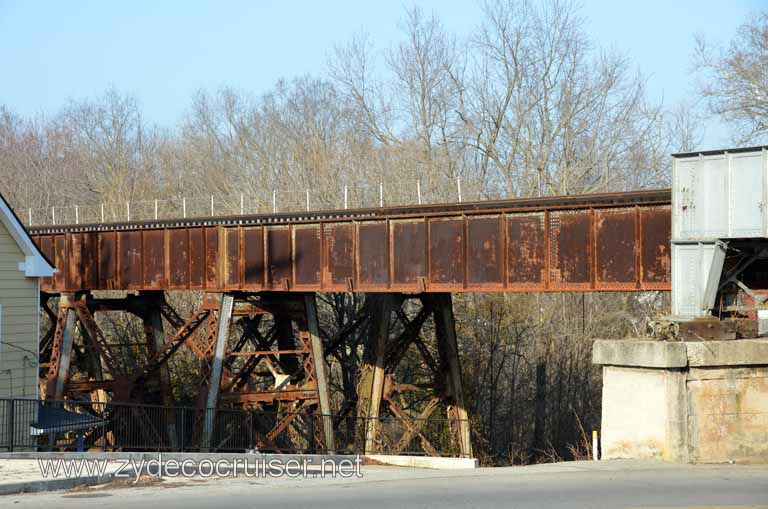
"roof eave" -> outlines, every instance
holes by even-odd
[[[25,260],[20,265],[20,270],[28,277],[50,277],[57,271],[41,252],[34,242],[13,210],[2,195],[0,195],[0,220],[5,226],[9,233],[25,256]]]

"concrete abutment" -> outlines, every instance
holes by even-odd
[[[658,458],[675,462],[706,463],[736,462],[741,463],[768,463],[768,339],[744,339],[727,341],[679,342],[631,340],[597,340],[593,349],[593,363],[603,366],[602,422],[601,426],[603,459],[636,458]]]

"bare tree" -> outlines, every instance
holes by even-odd
[[[699,88],[700,95],[706,100],[710,113],[720,116],[724,120],[735,130],[734,142],[738,144],[764,142],[768,137],[768,12],[761,12],[740,26],[735,37],[727,47],[714,47],[702,36],[697,38],[695,65],[703,76]]]
[[[511,196],[526,196],[540,194],[566,194],[652,185],[665,180],[664,165],[636,156],[652,154],[661,140],[654,137],[654,130],[663,122],[662,110],[645,99],[643,76],[631,73],[628,58],[594,49],[582,28],[583,22],[574,3],[567,0],[551,0],[541,3],[513,0],[487,3],[485,7],[486,19],[473,43],[476,50],[470,108],[465,116],[472,129],[473,143],[478,152],[479,171]]]
[[[457,177],[467,177],[467,188],[475,182],[474,175],[468,175],[466,128],[461,116],[464,89],[466,48],[447,32],[437,16],[427,16],[416,7],[407,11],[402,27],[404,41],[387,49],[381,63],[376,57],[376,50],[365,34],[356,36],[346,45],[337,48],[330,64],[331,74],[359,113],[364,125],[378,145],[387,171],[390,198],[397,200],[401,196],[410,195],[417,179],[426,193],[444,199],[456,199],[456,188],[450,184]]]
[[[61,115],[57,122],[66,124],[73,130],[75,143],[81,155],[86,178],[79,184],[87,186],[91,193],[102,202],[122,202],[136,199],[154,191],[161,170],[154,165],[155,161],[150,154],[155,150],[159,142],[158,134],[145,125],[135,98],[121,94],[113,88],[97,101],[72,102]]]
[[[38,217],[42,208],[63,204],[75,199],[83,198],[90,193],[80,186],[78,178],[82,176],[84,167],[81,155],[76,146],[74,130],[67,124],[49,120],[41,116],[33,119],[24,119],[13,113],[4,106],[0,106],[0,166],[3,176],[0,180],[0,190],[13,206],[23,209],[34,209],[35,218],[39,223],[45,219]]]

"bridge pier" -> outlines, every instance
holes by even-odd
[[[188,348],[201,360],[197,416],[192,439],[204,449],[216,449],[219,424],[232,431],[232,423],[216,418],[217,411],[237,408],[258,411],[262,421],[256,429],[252,423],[237,424],[254,437],[254,445],[261,450],[292,450],[297,449],[332,451],[336,449],[334,428],[344,421],[348,407],[343,405],[339,416],[334,415],[316,302],[314,293],[282,292],[256,293],[252,292],[206,293],[200,307],[185,321],[168,305],[162,292],[143,292],[118,298],[95,298],[89,293],[62,295],[56,320],[46,397],[82,399],[93,398],[94,391],[109,391],[111,402],[160,402],[167,407],[175,405],[167,362],[182,347]],[[343,347],[346,335],[354,330],[367,339],[358,388],[357,408],[358,426],[352,427],[360,448],[370,452],[410,452],[415,440],[428,455],[453,448],[459,455],[471,457],[470,429],[463,394],[451,294],[367,294],[364,309],[334,341],[332,348]],[[94,317],[99,312],[127,312],[142,320],[146,342],[107,339]],[[177,443],[175,416],[171,411],[153,426],[152,432],[173,448]],[[444,433],[426,429],[425,421],[442,411],[450,420],[450,446],[433,441],[446,439]],[[266,433],[260,434],[270,414],[275,416]],[[125,346],[134,353],[145,347],[146,354],[124,354]],[[175,330],[166,338],[164,320]]]
[[[437,451],[428,432],[423,427],[425,420],[432,416],[438,408],[443,407],[451,421],[451,434],[458,454],[471,458],[472,452],[469,421],[464,399],[451,298],[451,294],[420,294],[416,296],[399,294],[367,294],[366,311],[371,314],[370,331],[366,345],[358,390],[358,417],[365,419],[363,438],[366,453],[380,452],[403,453],[413,440],[419,440],[425,452],[433,454]],[[405,380],[400,384],[398,369],[413,346],[430,373],[430,380]],[[387,420],[385,413],[402,425],[398,439],[393,444],[382,444],[382,426]],[[433,347],[438,353],[438,359],[434,358],[429,347],[427,324],[430,319],[434,327]],[[403,404],[410,399],[414,404]],[[415,402],[425,400],[423,405]]]
[[[365,451],[376,451],[374,440],[378,431],[378,422],[385,378],[385,367],[384,362],[389,339],[390,320],[395,296],[389,294],[379,295],[368,293],[366,305],[370,307],[372,312],[372,319],[369,338],[366,345],[358,390],[358,417],[365,419],[364,434]]]
[[[111,402],[145,402],[149,395],[153,401],[160,398],[164,406],[172,407],[174,403],[167,362],[177,350],[186,345],[200,360],[203,367],[198,403],[201,412],[194,426],[196,439],[203,448],[213,447],[212,438],[217,425],[216,410],[223,406],[249,408],[275,413],[275,422],[270,432],[256,440],[258,448],[280,450],[279,441],[305,434],[308,447],[332,451],[334,447],[333,421],[329,390],[314,294],[286,293],[264,295],[245,292],[205,294],[202,305],[185,321],[166,302],[163,292],[143,292],[118,298],[95,298],[89,293],[83,292],[77,295],[61,294],[54,324],[46,393],[48,399],[89,399],[96,390],[110,391]],[[108,341],[95,319],[96,312],[128,312],[142,319],[147,343],[117,343]],[[175,416],[172,411],[163,417],[163,431],[170,446],[177,443]],[[121,355],[121,348],[129,346],[133,349],[146,348],[146,358]],[[170,339],[165,336],[163,318],[176,330]],[[266,323],[262,317],[272,317],[271,327],[265,334],[257,329]],[[291,429],[301,419],[305,428],[299,434]],[[241,337],[230,339],[233,328],[242,328]]]
[[[46,386],[46,399],[60,399],[103,390],[112,391],[114,401],[126,401],[135,396],[129,372],[133,369],[128,361],[133,356],[120,351],[128,347],[148,347],[150,359],[155,350],[162,347],[164,340],[162,318],[159,310],[166,306],[163,296],[131,295],[121,298],[95,298],[88,292],[79,292],[75,294],[63,294],[59,295],[58,312],[52,327],[54,331],[50,352]],[[128,312],[143,320],[147,343],[116,342],[108,339],[97,323],[96,314],[101,312]]]
[[[235,292],[229,295],[233,298],[231,315],[242,332],[237,341],[218,340],[208,385],[207,416],[215,408],[225,405],[257,410],[274,415],[270,430],[264,434],[257,434],[254,445],[259,449],[276,450],[290,447],[280,444],[306,437],[308,449],[334,450],[334,436],[329,390],[314,294],[289,293],[265,294]],[[206,442],[214,430],[214,421],[207,421],[203,435]],[[231,326],[221,323],[218,338],[223,337]],[[303,426],[300,431],[294,427]]]
[[[148,345],[150,352],[154,355],[161,351],[167,340],[165,333],[161,308],[164,301],[164,295],[157,296],[155,292],[142,292],[145,298],[151,301],[147,307],[143,322]],[[172,408],[176,406],[170,374],[169,366],[165,365],[159,369],[159,376],[160,388],[163,406],[167,408]],[[178,439],[176,432],[177,425],[175,412],[167,411],[165,431],[170,444],[176,446]]]
[[[456,424],[461,455],[467,457],[472,457],[471,439],[468,413],[464,400],[457,341],[451,294],[436,294],[432,297],[434,305],[436,335],[441,355],[442,365],[448,370],[447,377],[448,392],[451,399],[448,409],[448,418],[455,420]]]
[[[594,342],[593,362],[603,368],[602,424],[602,457],[606,459],[627,458],[660,458],[674,462],[711,463],[729,462],[768,463],[768,339],[740,339],[724,341],[679,341],[603,340]]]

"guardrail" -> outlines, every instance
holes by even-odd
[[[268,190],[258,193],[212,194],[207,196],[185,197],[176,197],[148,200],[129,200],[117,203],[71,204],[40,208],[20,208],[15,211],[26,227],[71,224],[92,224],[154,220],[279,213],[385,207],[400,205],[415,205],[465,201],[482,198],[501,198],[501,196],[485,196],[475,184],[462,182],[459,177],[446,182],[431,183],[427,185],[418,180],[409,182],[343,185],[336,196],[316,190]]]

